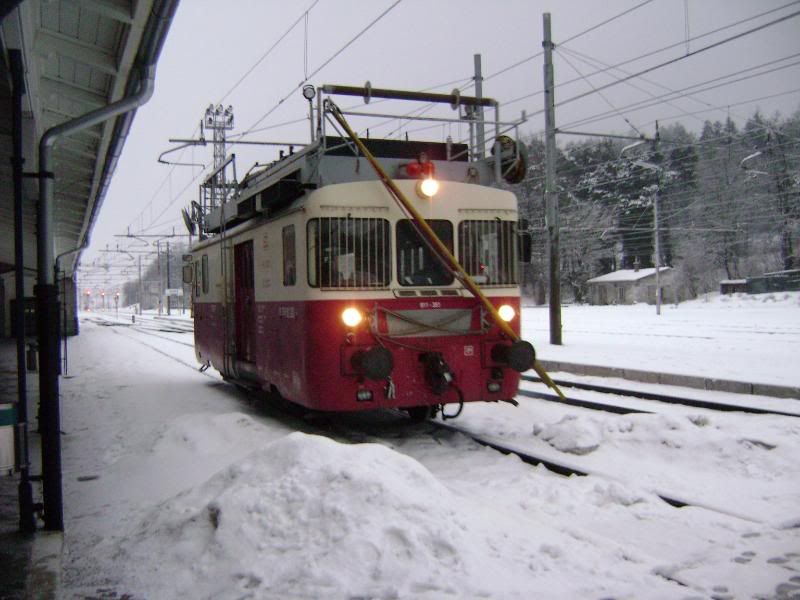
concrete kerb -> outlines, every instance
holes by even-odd
[[[800,399],[800,387],[788,387],[763,384],[753,384],[753,394],[771,396],[775,397]]]
[[[541,365],[549,372],[566,372],[586,376],[614,377],[647,383],[654,383],[699,389],[786,398],[793,398],[800,399],[800,387],[784,386],[754,383],[753,384],[739,381],[678,374],[662,373],[623,368],[540,360]]]
[[[56,600],[60,598],[61,578],[61,566],[63,543],[63,532],[40,532],[35,535],[31,553],[30,564],[26,585],[26,598],[37,600]]]

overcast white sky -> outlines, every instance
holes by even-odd
[[[790,114],[800,109],[800,15],[653,71],[644,76],[574,101],[564,102],[625,76],[621,71],[588,77],[599,68],[586,60],[621,66],[628,73],[638,72],[799,11],[800,2],[785,0],[501,0],[491,3],[474,0],[402,0],[394,7],[396,0],[234,0],[224,3],[207,0],[182,0],[159,61],[155,95],[147,105],[140,108],[92,236],[92,244],[81,260],[84,270],[95,260],[106,261],[101,248],[130,245],[127,240],[113,236],[130,231],[186,233],[178,211],[196,197],[199,168],[165,166],[156,162],[160,153],[173,146],[167,140],[194,136],[205,109],[211,102],[233,106],[237,123],[233,135],[250,129],[272,110],[246,139],[307,142],[307,122],[261,131],[256,130],[304,117],[308,106],[299,93],[291,91],[387,9],[392,9],[308,82],[359,85],[370,79],[373,86],[420,90],[441,86],[435,91],[448,92],[457,85],[468,86],[473,72],[473,54],[482,54],[485,94],[501,101],[501,118],[518,118],[524,109],[529,117],[524,133],[543,131],[542,56],[542,13],[551,12],[555,53],[556,127],[606,133],[626,133],[631,129],[618,111],[643,133],[653,134],[655,120],[664,123],[682,122],[689,130],[699,131],[704,119],[723,120],[728,114],[741,124],[754,112]],[[631,104],[695,85],[704,88],[740,78],[740,82],[704,91],[692,88],[689,96],[641,110],[627,109]],[[255,162],[274,159],[277,149],[236,148],[239,176]],[[212,160],[210,147],[186,152],[181,160],[207,164]],[[307,23],[303,19],[236,87],[232,89],[310,6]],[[439,127],[424,133],[435,139],[459,135],[458,127]],[[371,131],[372,138],[389,134],[396,126]],[[122,266],[130,259],[112,256],[109,260]],[[340,100],[343,106],[358,104],[355,98]],[[737,72],[731,79],[711,81]],[[559,145],[574,138],[560,136]],[[389,106],[371,107],[385,112]]]

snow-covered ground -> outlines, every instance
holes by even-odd
[[[313,434],[302,423],[278,412],[251,407],[244,395],[211,372],[197,372],[189,334],[137,331],[130,327],[105,327],[83,314],[80,336],[71,341],[69,376],[63,379],[64,477],[66,521],[63,597],[112,595],[151,599],[168,598],[793,598],[800,594],[800,419],[669,407],[652,414],[616,416],[520,397],[520,405],[468,405],[457,424],[491,437],[558,456],[601,475],[565,478],[482,447],[461,434],[386,422],[388,416],[352,418],[348,426],[362,429],[365,444],[344,444]],[[718,298],[665,307],[659,317],[652,306],[564,307],[564,347],[548,346],[547,309],[526,308],[522,328],[543,359],[604,364],[800,386],[796,359],[800,345],[800,293],[765,296]],[[658,498],[658,493],[684,499],[694,506],[675,509]],[[797,411],[800,399],[771,400]]]
[[[770,294],[721,296],[715,293],[693,302],[662,305],[660,316],[655,315],[655,306],[643,304],[628,306],[568,306],[563,309],[562,346],[549,346],[548,307],[526,307],[523,336],[533,341],[542,359],[692,375],[779,385],[800,386],[800,370],[797,358],[800,351],[800,297],[796,291]]]

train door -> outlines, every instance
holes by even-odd
[[[255,362],[255,336],[256,332],[255,321],[254,261],[253,254],[253,241],[248,241],[235,245],[234,251],[235,329],[237,356],[238,360],[249,362]]]

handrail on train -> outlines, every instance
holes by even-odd
[[[488,97],[461,96],[457,89],[450,94],[443,94],[379,88],[372,88],[368,81],[366,86],[362,87],[325,84],[320,89],[325,93],[331,95],[361,96],[367,104],[373,98],[404,100],[449,104],[454,110],[459,106],[482,106],[498,108],[498,101]]]

